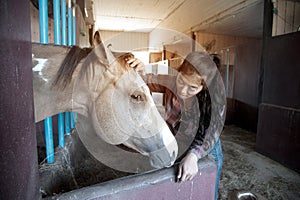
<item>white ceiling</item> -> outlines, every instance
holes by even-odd
[[[238,36],[257,37],[262,37],[263,15],[263,4],[264,0],[94,0],[94,9],[95,29],[105,30],[126,31],[135,31],[139,29],[147,29],[143,31],[149,32],[156,28],[164,29],[168,29],[184,33],[188,33],[192,31],[200,31],[212,33]]]

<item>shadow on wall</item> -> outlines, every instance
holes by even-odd
[[[235,125],[242,128],[256,133],[257,129],[258,115],[258,108],[240,101],[235,99],[229,98],[227,98],[227,110],[225,124],[228,125]]]

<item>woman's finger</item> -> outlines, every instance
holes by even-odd
[[[194,175],[190,175],[187,179],[189,181],[191,181],[194,177]]]
[[[187,178],[188,174],[183,170],[182,176],[180,180],[181,182],[182,180],[182,182],[187,180]]]
[[[182,167],[180,164],[178,171],[177,178],[177,182],[181,182],[180,181],[182,174]]]
[[[132,67],[137,67],[140,62],[141,64],[140,60],[139,60],[135,58],[131,58],[133,59],[130,59],[126,62]]]

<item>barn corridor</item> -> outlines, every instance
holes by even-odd
[[[229,196],[236,191],[243,191],[255,193],[259,198],[257,199],[280,200],[293,200],[300,199],[300,177],[299,173],[287,168],[280,164],[260,154],[255,151],[255,133],[244,130],[235,126],[226,126],[221,136],[222,148],[224,156],[224,160],[219,189],[219,199],[229,199]]]

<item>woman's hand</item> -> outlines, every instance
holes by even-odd
[[[178,182],[180,182],[188,180],[192,180],[197,173],[198,173],[198,160],[197,156],[193,153],[188,153],[182,160],[179,166],[179,169],[177,177]]]
[[[145,70],[145,67],[143,62],[136,58],[132,58],[132,59],[127,60],[127,62],[130,66],[131,67],[133,68],[138,72],[142,74],[144,74]]]

